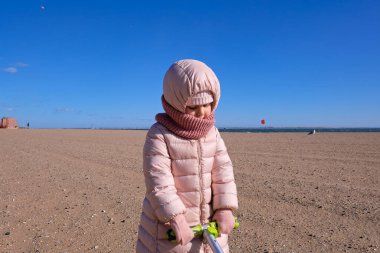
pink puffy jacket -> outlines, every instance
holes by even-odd
[[[211,252],[209,248],[200,238],[195,238],[185,246],[167,241],[164,235],[170,227],[168,222],[178,214],[184,214],[187,221],[190,226],[209,222],[215,210],[222,208],[229,208],[235,211],[238,207],[237,194],[232,164],[223,141],[217,129],[213,127],[206,135],[198,140],[190,140],[179,137],[157,122],[152,126],[147,135],[143,153],[143,166],[146,188],[146,194],[143,204],[138,236],[137,253]],[[222,235],[218,240],[225,252],[228,252],[227,235]],[[198,80],[194,80],[199,84],[191,91],[196,93],[204,88]],[[214,80],[207,77],[210,81]],[[186,96],[182,99],[187,100]]]

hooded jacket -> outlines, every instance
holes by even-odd
[[[159,123],[155,123],[147,133],[143,154],[143,169],[145,178],[146,192],[143,204],[138,234],[137,253],[202,252],[210,252],[210,248],[203,243],[202,239],[196,238],[184,246],[167,241],[165,234],[170,227],[168,222],[177,215],[184,214],[187,222],[191,226],[210,222],[215,209],[229,208],[235,211],[238,207],[237,194],[232,165],[225,145],[216,127],[212,127],[206,135],[197,140],[186,139],[178,136]],[[210,91],[213,95],[214,100],[212,106],[214,111],[218,103],[220,95],[219,81],[211,69],[201,62],[193,60],[183,60],[173,64],[166,73],[164,80],[164,99],[177,110],[184,114],[188,98],[202,91]],[[227,235],[222,235],[218,240],[225,252],[228,252]]]

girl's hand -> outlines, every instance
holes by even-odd
[[[194,237],[193,231],[192,231],[187,222],[184,215],[182,214],[176,216],[171,220],[170,221],[170,225],[173,230],[174,230],[176,237],[176,241],[182,245],[185,245],[191,241]]]
[[[215,213],[213,217],[213,220],[217,221],[219,234],[229,234],[233,230],[235,225],[235,220],[232,211],[229,209],[218,209]]]

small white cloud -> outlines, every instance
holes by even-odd
[[[0,103],[0,110],[7,112],[10,112],[15,111],[15,106],[13,105],[8,104]]]
[[[29,64],[21,62],[18,62],[12,65],[15,67],[28,67],[29,65]]]
[[[12,73],[16,73],[18,71],[17,68],[13,67],[9,67],[7,68],[3,68],[2,70],[3,72]]]
[[[29,64],[21,62],[16,62],[18,63],[10,64],[10,66],[5,68],[0,69],[0,72],[4,72],[11,73],[13,74],[18,72],[18,68],[25,68],[29,66]]]
[[[58,113],[80,113],[80,110],[74,109],[75,108],[63,107],[59,107],[55,109],[55,112]]]

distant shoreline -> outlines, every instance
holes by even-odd
[[[340,128],[318,127],[312,128],[314,127],[267,127],[245,128],[234,127],[228,128],[224,127],[220,127],[217,129],[221,132],[242,133],[292,133],[292,132],[296,133],[301,132],[310,132],[314,130],[317,132],[315,133],[322,132],[358,132],[356,133],[363,132],[380,132],[380,128],[367,128],[363,127],[357,128],[346,128],[344,127]],[[33,129],[48,129],[77,130],[131,130],[146,131],[150,129],[146,128],[30,128]],[[28,129],[26,128],[19,128],[22,129]]]

